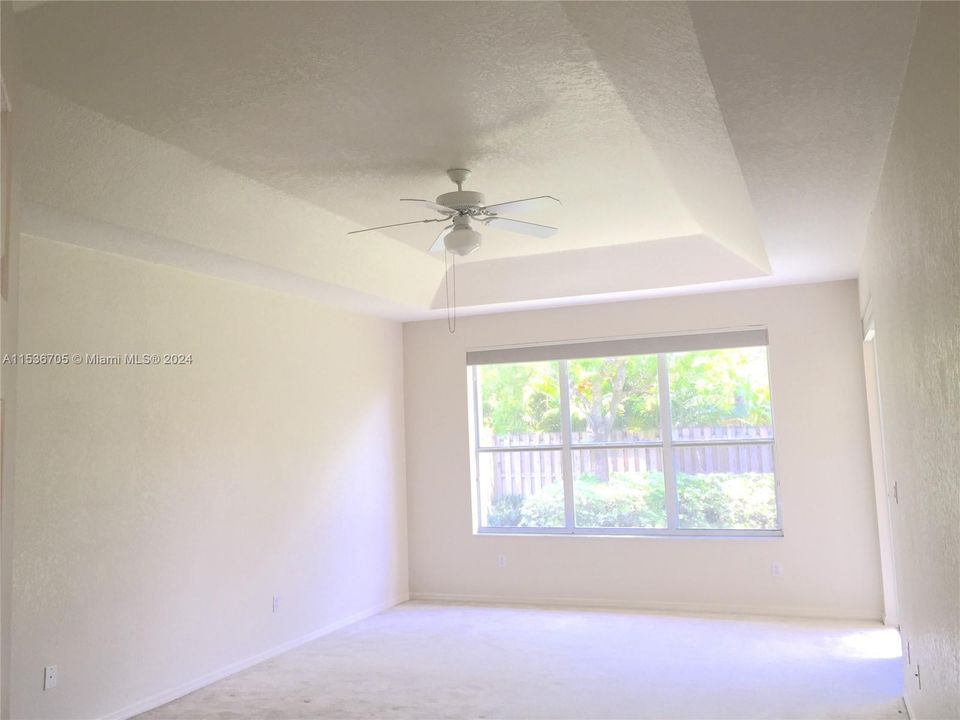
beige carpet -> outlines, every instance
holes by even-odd
[[[902,693],[898,634],[877,624],[664,615],[584,610],[408,603],[303,646],[202,689],[140,717],[146,719],[437,718],[902,718],[898,699]]]

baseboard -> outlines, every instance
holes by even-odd
[[[410,596],[411,600],[439,602],[465,602],[491,604],[530,605],[620,610],[639,610],[653,612],[799,618],[871,622],[880,622],[880,618],[864,613],[835,611],[820,608],[694,603],[651,601],[631,601],[604,599],[568,597],[533,597],[498,595],[431,593],[413,592]]]
[[[220,668],[179,686],[158,693],[103,716],[100,720],[127,720],[134,716],[156,708],[224,678],[351,624],[367,618],[408,600],[410,596],[403,594],[376,606],[353,614],[297,638],[291,640],[252,656]]]

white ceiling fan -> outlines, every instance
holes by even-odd
[[[540,238],[548,238],[558,232],[558,228],[504,217],[502,213],[526,212],[542,206],[561,202],[557,198],[547,195],[539,196],[489,205],[485,204],[484,193],[463,190],[462,186],[470,174],[470,170],[462,168],[447,169],[447,175],[457,186],[457,190],[440,195],[435,201],[405,198],[400,201],[416,203],[438,213],[442,217],[392,224],[348,232],[353,234],[413,224],[439,222],[449,222],[438,235],[430,251],[435,252],[443,249],[460,256],[469,255],[481,246],[482,235],[473,227],[478,224]]]

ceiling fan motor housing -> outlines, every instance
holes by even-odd
[[[485,197],[483,193],[472,191],[462,191],[458,190],[442,194],[436,200],[437,204],[460,211],[467,211],[478,208],[485,205]]]

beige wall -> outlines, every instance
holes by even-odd
[[[869,234],[860,281],[862,302],[875,323],[887,483],[897,482],[900,501],[891,508],[903,639],[910,642],[911,665],[906,668],[906,695],[913,718],[960,718],[960,474],[960,229],[958,202],[960,191],[960,4],[923,2]],[[920,665],[922,691],[914,674]]]
[[[24,237],[21,260],[21,348],[22,352],[138,353],[193,353],[193,365],[177,367],[83,366],[21,368],[19,380],[22,413],[18,445],[13,621],[12,713],[16,717],[61,718],[96,717],[164,698],[167,692],[323,628],[403,599],[407,590],[402,413],[402,336],[399,324],[339,312],[308,301],[65,244]],[[42,668],[55,662],[59,668],[59,687],[41,691]],[[281,595],[280,613],[272,614],[272,594]]]
[[[8,283],[6,296],[0,299],[0,354],[16,352],[17,341],[18,293],[17,267],[19,251],[21,163],[12,150],[25,125],[22,109],[22,91],[21,70],[12,4],[3,1],[0,5],[0,65],[10,110],[4,114],[0,137],[2,144],[0,151],[0,194],[4,196],[3,211],[0,215],[0,229],[8,235],[1,242],[6,242],[4,264]],[[10,625],[13,543],[14,453],[16,422],[16,366],[7,364],[0,367],[0,395],[3,401],[2,433],[0,465],[0,718],[9,717],[9,693]]]
[[[606,604],[868,618],[882,616],[877,535],[865,405],[856,284],[845,282],[684,297],[460,319],[455,336],[449,334],[444,321],[405,324],[405,390],[411,594],[422,596],[567,601]],[[465,350],[471,348],[585,338],[624,336],[742,326],[767,324],[784,537],[780,539],[754,539],[533,536],[479,536],[472,534]],[[770,576],[773,562],[783,563],[783,577]],[[498,568],[497,555],[507,555],[507,568]]]

